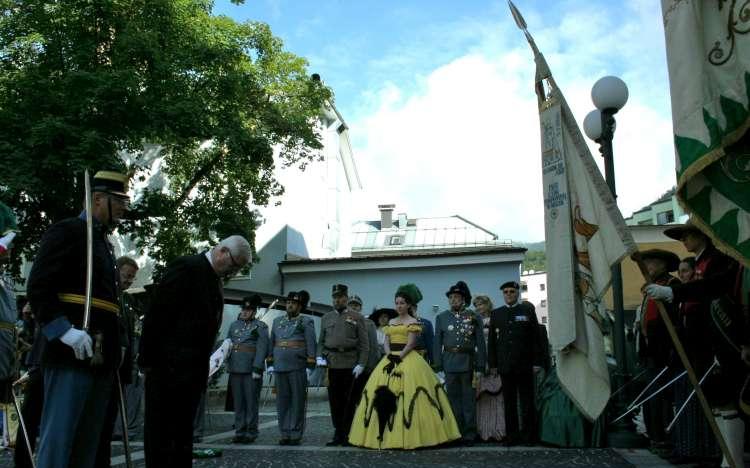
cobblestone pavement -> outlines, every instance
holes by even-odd
[[[221,457],[194,460],[193,466],[197,468],[264,467],[272,468],[317,467],[375,468],[400,467],[467,468],[488,466],[499,467],[630,467],[634,466],[653,468],[671,466],[664,461],[644,450],[586,449],[556,449],[541,447],[504,447],[498,444],[479,444],[470,448],[445,448],[408,451],[380,451],[346,447],[327,448],[324,444],[333,436],[325,389],[311,389],[306,430],[302,445],[297,447],[279,447],[273,396],[264,391],[262,397],[259,438],[252,444],[241,445],[231,444],[233,414],[211,409],[207,415],[203,443],[194,444],[196,448],[209,448],[220,449],[223,453]],[[144,467],[142,438],[139,434],[132,443],[134,467]],[[125,462],[121,443],[113,443],[112,467],[125,467]],[[0,452],[0,468],[13,467],[11,451]]]

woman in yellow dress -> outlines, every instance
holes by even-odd
[[[395,295],[395,307],[398,314],[385,328],[386,337],[384,346],[386,354],[372,373],[366,385],[354,417],[349,436],[349,443],[356,446],[379,449],[410,449],[433,446],[460,439],[461,435],[443,387],[428,364],[419,353],[413,351],[421,327],[413,315],[416,304],[423,298],[416,285],[407,284],[399,287]]]

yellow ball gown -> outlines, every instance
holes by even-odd
[[[411,449],[433,446],[459,439],[461,435],[454,417],[446,392],[430,367],[419,353],[412,351],[407,354],[400,363],[393,363],[385,356],[372,373],[365,387],[350,430],[349,443],[356,446],[378,449]],[[421,327],[417,324],[404,325],[400,324],[383,327],[392,347],[391,355],[399,355],[393,348],[403,349],[409,333],[421,333]],[[379,417],[384,414],[389,414],[382,423]]]

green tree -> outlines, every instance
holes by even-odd
[[[546,256],[544,251],[527,250],[522,266],[522,270],[525,271],[533,270],[536,271],[546,271]]]
[[[32,254],[43,232],[52,222],[77,213],[82,205],[82,169],[118,169],[132,172],[134,180],[147,181],[151,167],[135,156],[124,161],[117,152],[142,153],[145,144],[160,145],[164,159],[165,186],[147,190],[134,204],[131,218],[119,230],[133,235],[140,247],[160,263],[187,252],[196,241],[212,241],[232,233],[242,233],[251,241],[258,218],[248,204],[263,205],[284,190],[273,177],[275,150],[283,163],[303,165],[315,158],[321,145],[316,123],[320,109],[331,96],[330,91],[308,75],[306,60],[287,52],[266,24],[256,22],[238,23],[227,17],[212,15],[212,0],[0,0],[0,153],[1,157],[0,198],[16,211],[22,233],[17,244],[25,255]]]

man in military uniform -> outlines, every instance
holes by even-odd
[[[93,467],[108,402],[113,389],[114,374],[122,358],[118,316],[120,312],[118,277],[112,246],[106,236],[124,214],[128,207],[127,176],[118,173],[101,171],[93,177],[91,214],[93,222],[92,302],[89,333],[81,329],[86,290],[87,251],[86,214],[56,223],[44,234],[28,280],[28,296],[46,342],[41,359],[44,387],[44,406],[42,415],[37,466],[41,468],[58,467]],[[97,360],[89,360],[95,353]]]
[[[286,306],[287,315],[274,318],[271,330],[272,353],[268,360],[268,371],[273,373],[275,377],[278,422],[281,435],[278,445],[299,445],[304,432],[308,377],[315,365],[316,344],[314,323],[311,317],[302,315],[306,308],[309,300],[309,293],[304,290],[297,292],[290,292],[287,297]]]
[[[447,394],[462,435],[462,442],[468,446],[472,446],[476,437],[476,404],[473,383],[485,369],[486,352],[481,318],[473,311],[466,308],[471,302],[471,295],[468,287],[463,281],[459,281],[446,292],[449,301],[450,309],[442,312],[436,317],[435,336],[434,369],[445,379]]]
[[[335,430],[333,439],[326,444],[329,446],[346,445],[355,409],[354,405],[353,390],[355,379],[361,376],[365,369],[369,355],[369,340],[364,319],[361,315],[347,310],[348,294],[348,286],[341,284],[337,284],[332,287],[333,310],[322,317],[320,335],[318,342],[318,365],[328,368],[328,394],[332,420]]]
[[[508,445],[522,444],[531,445],[535,439],[534,373],[540,371],[544,358],[541,353],[539,326],[534,307],[531,303],[519,299],[520,285],[514,281],[509,281],[502,284],[500,288],[503,293],[505,304],[491,312],[488,340],[488,358],[491,375],[501,374],[505,403],[505,418]],[[520,405],[520,416],[518,411]]]
[[[146,375],[144,444],[146,463],[149,467],[192,467],[193,422],[201,396],[207,386],[210,356],[219,330],[223,313],[223,281],[235,275],[251,260],[251,246],[243,237],[235,235],[222,240],[208,252],[181,257],[171,262],[157,284],[143,323],[138,364]]]
[[[355,411],[370,375],[379,362],[381,357],[378,345],[377,330],[375,324],[372,320],[366,319],[364,320],[367,331],[369,347],[368,357],[364,372],[356,379],[352,391],[352,402]],[[362,300],[358,295],[350,295],[348,302],[348,309],[353,313],[357,313],[361,315],[363,305]]]
[[[267,325],[254,317],[262,300],[258,294],[243,298],[240,318],[230,325],[225,341],[230,347],[227,360],[227,369],[229,373],[229,382],[232,389],[235,417],[234,427],[235,431],[234,443],[251,443],[258,437],[258,422],[259,400],[262,384],[262,375],[269,346],[269,334]]]
[[[125,350],[122,364],[118,370],[124,398],[128,399],[126,387],[131,387],[134,380],[132,374],[134,367],[133,363],[134,327],[134,313],[123,292],[131,287],[138,269],[137,263],[131,257],[123,256],[116,259],[119,278],[119,285],[121,296],[120,331],[122,344]],[[122,426],[120,410],[120,390],[115,384],[109,402],[95,462],[95,468],[109,468],[111,456],[111,442],[114,438],[115,433],[119,435],[117,439],[122,440]],[[130,405],[140,404],[140,397],[137,402],[126,401],[126,408],[129,416],[131,412]]]
[[[130,344],[127,359],[123,364],[121,371],[122,375],[126,402],[128,430],[129,438],[135,437],[137,430],[140,425],[142,416],[141,410],[144,386],[143,377],[138,370],[136,363],[141,331],[141,319],[136,300],[127,291],[132,285],[139,269],[138,264],[131,257],[124,256],[117,258],[117,263],[120,274],[122,293],[122,309]],[[113,440],[122,440],[122,431],[121,416],[118,411],[113,434]]]

